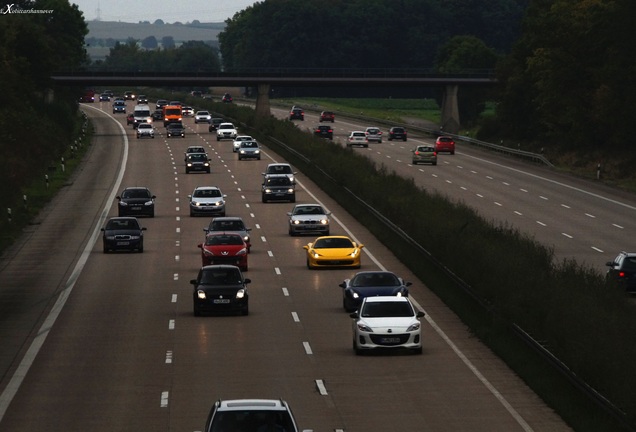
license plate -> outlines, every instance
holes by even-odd
[[[397,343],[401,340],[397,337],[383,337],[382,339],[381,337],[381,342],[386,343]]]
[[[117,244],[119,246],[123,246],[128,245],[131,243],[128,241],[118,241]]]
[[[140,211],[141,209],[141,207],[140,206],[137,206],[130,208],[134,211]]]
[[[216,304],[226,304],[230,303],[230,300],[228,299],[215,299],[213,302]]]

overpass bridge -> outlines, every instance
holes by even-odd
[[[257,87],[256,114],[267,117],[270,113],[269,97],[272,86],[302,87],[341,86],[370,87],[441,87],[443,91],[441,117],[443,129],[452,133],[458,133],[460,123],[457,94],[460,87],[475,86],[491,86],[497,83],[492,71],[477,71],[473,73],[451,74],[437,74],[427,70],[395,69],[282,69],[252,70],[232,72],[156,72],[118,71],[76,71],[55,73],[50,77],[56,85],[81,86],[139,86],[162,87]]]

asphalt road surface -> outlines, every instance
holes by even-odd
[[[266,147],[264,160],[238,161],[230,141],[217,142],[206,126],[186,119],[187,137],[166,139],[161,124],[156,139],[137,140],[123,117],[110,115],[110,104],[98,103],[85,108],[96,129],[95,139],[81,170],[13,249],[3,257],[0,269],[0,338],[1,344],[0,431],[201,431],[211,404],[218,398],[283,398],[291,404],[300,427],[317,431],[565,431],[570,430],[507,366],[471,335],[466,326],[363,227],[299,172],[296,202],[320,202],[333,213],[331,234],[345,234],[365,244],[361,270],[388,269],[412,282],[411,298],[427,315],[423,322],[423,355],[401,353],[355,356],[352,347],[351,320],[342,308],[340,283],[356,270],[307,270],[302,246],[313,238],[288,236],[286,215],[291,203],[262,203],[260,197],[261,174],[268,163],[282,159]],[[227,194],[227,215],[240,216],[252,230],[252,251],[249,257],[250,316],[192,316],[192,280],[201,264],[199,248],[209,217],[189,217],[187,196],[198,185],[215,185]],[[115,195],[127,186],[148,186],[157,197],[155,218],[141,219],[146,228],[144,253],[103,253],[99,229],[107,217],[116,215]],[[212,174],[185,174],[182,155],[188,145],[205,145],[212,160]],[[438,179],[404,163],[399,166],[430,182],[446,182],[446,173],[461,171],[458,162],[466,158],[461,147],[452,164],[438,166]],[[394,153],[407,155],[407,149],[396,143]],[[381,150],[373,145],[370,155]]]

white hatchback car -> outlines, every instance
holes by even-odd
[[[349,315],[353,318],[353,350],[359,355],[366,351],[386,349],[408,349],[418,354],[422,354],[421,329],[421,323],[419,319],[425,315],[423,311],[416,311],[407,297],[389,296],[374,296],[364,298],[359,310]]]
[[[217,400],[211,409],[203,432],[232,431],[273,431],[300,432],[288,403],[281,399],[238,399],[236,400]],[[311,432],[311,430],[303,430],[303,432]]]
[[[225,202],[226,195],[217,187],[213,186],[205,186],[195,188],[192,194],[188,195],[190,211],[190,216],[194,216],[198,214],[212,215],[225,216],[226,212],[225,207],[226,203]]]
[[[194,117],[195,123],[210,123],[212,118],[210,113],[207,111],[197,111]]]
[[[347,147],[357,146],[368,147],[368,143],[366,139],[366,135],[365,132],[361,131],[352,131],[347,139],[347,144],[346,142]]]
[[[137,132],[136,133],[137,139],[144,137],[154,138],[155,136],[155,130],[152,124],[148,123],[140,123],[137,128]]]

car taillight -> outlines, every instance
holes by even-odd
[[[415,151],[415,155],[419,155],[420,154],[419,151]]]
[[[619,277],[621,278],[626,277],[626,273],[622,271],[621,270],[618,274]]]

